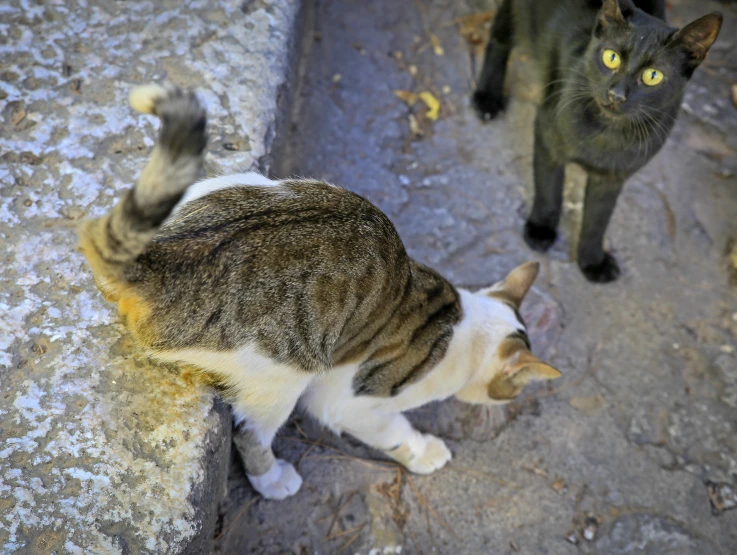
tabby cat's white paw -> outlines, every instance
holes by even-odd
[[[452,453],[441,439],[429,434],[421,434],[425,444],[424,451],[421,455],[413,457],[408,463],[407,467],[411,472],[419,474],[429,474],[441,468],[450,461],[452,457]]]
[[[293,465],[281,459],[276,459],[271,468],[264,474],[257,476],[248,475],[249,480],[254,489],[267,499],[281,500],[295,494],[300,488],[302,483],[302,479],[295,469]]]
[[[441,468],[452,459],[452,455],[450,451],[442,440],[430,434],[422,434],[415,431],[414,436],[394,450],[386,451],[386,454],[403,464],[410,471],[417,474],[429,474]]]

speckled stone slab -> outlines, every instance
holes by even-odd
[[[106,213],[140,172],[155,139],[156,119],[136,114],[126,104],[132,86],[162,79],[198,90],[210,113],[209,173],[264,166],[275,132],[279,98],[290,66],[292,35],[299,12],[299,0],[138,2],[59,0],[42,3],[14,0],[0,5],[0,386],[0,553],[207,553],[228,469],[230,423],[226,410],[175,368],[155,366],[134,351],[112,308],[97,291],[83,257],[76,250],[78,221]]]

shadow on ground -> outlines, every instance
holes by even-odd
[[[730,97],[730,85],[737,81],[736,38],[725,31],[691,85],[676,129],[664,150],[626,185],[607,236],[624,269],[620,281],[604,287],[586,283],[571,256],[582,206],[582,178],[574,167],[569,171],[562,238],[543,258],[528,250],[519,234],[531,195],[532,121],[539,89],[525,53],[514,54],[509,83],[511,103],[503,118],[483,126],[467,104],[480,57],[490,6],[469,0],[397,1],[323,0],[309,10],[300,79],[288,134],[277,157],[276,176],[309,175],[344,185],[376,202],[395,222],[412,256],[438,269],[460,286],[482,286],[497,280],[518,263],[539,258],[544,268],[526,315],[535,327],[534,347],[563,371],[565,378],[511,406],[503,424],[493,412],[463,409],[451,402],[425,408],[413,416],[424,427],[447,437],[455,457],[448,467],[430,477],[408,476],[349,438],[336,438],[297,416],[276,441],[276,452],[298,465],[306,482],[298,495],[281,503],[257,498],[235,462],[215,548],[224,553],[356,553],[431,552],[454,553],[733,553],[737,542],[737,510],[713,514],[727,505],[737,483],[737,304],[725,256],[737,231],[737,111]],[[668,18],[677,25],[717,8],[726,12],[725,30],[737,28],[737,9],[711,1],[674,0]],[[421,102],[410,107],[393,93],[430,91],[442,102],[438,121],[430,121]]]

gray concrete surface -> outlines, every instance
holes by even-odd
[[[209,391],[194,386],[188,376],[168,367],[156,367],[137,355],[110,307],[96,290],[83,257],[75,250],[77,221],[105,213],[142,168],[155,137],[155,119],[134,114],[126,102],[132,86],[163,79],[200,90],[209,112],[212,136],[207,159],[210,173],[264,165],[271,145],[292,52],[290,47],[299,4],[297,0],[154,2],[83,1],[33,2],[13,0],[0,5],[0,314],[0,553],[209,553],[219,502],[225,492],[231,420]]]
[[[276,452],[298,465],[305,481],[299,495],[279,503],[257,498],[234,463],[215,548],[219,553],[399,553],[566,553],[732,554],[737,552],[737,509],[713,514],[709,491],[720,508],[728,507],[737,482],[737,298],[729,285],[727,256],[737,229],[737,111],[730,98],[730,86],[737,81],[737,9],[711,1],[672,0],[669,16],[677,24],[720,7],[726,13],[725,30],[691,85],[677,127],[665,149],[626,185],[607,237],[624,268],[619,282],[604,286],[586,283],[571,257],[581,211],[582,183],[580,172],[570,171],[561,241],[542,258],[527,249],[519,233],[530,201],[532,121],[538,93],[530,61],[521,52],[515,53],[509,83],[512,101],[504,118],[486,125],[479,123],[467,104],[479,60],[461,30],[474,42],[472,30],[458,18],[494,8],[482,0],[320,0],[309,16],[297,99],[292,110],[290,133],[282,138],[275,175],[300,174],[323,177],[367,195],[392,217],[412,254],[462,285],[486,285],[525,260],[539,258],[544,266],[534,296],[523,311],[534,326],[533,346],[562,370],[565,377],[511,405],[503,422],[495,412],[466,408],[449,401],[413,414],[419,425],[448,437],[455,459],[432,477],[408,476],[351,439],[331,437],[298,414],[276,442]],[[396,90],[431,91],[443,101],[438,122],[425,121],[421,104],[410,109],[392,93]],[[415,114],[422,137],[412,137],[408,114]],[[443,56],[430,47],[430,33],[437,35]]]

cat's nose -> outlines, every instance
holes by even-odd
[[[623,89],[618,87],[614,87],[608,91],[608,97],[609,101],[613,104],[620,104],[626,101],[626,96]]]

